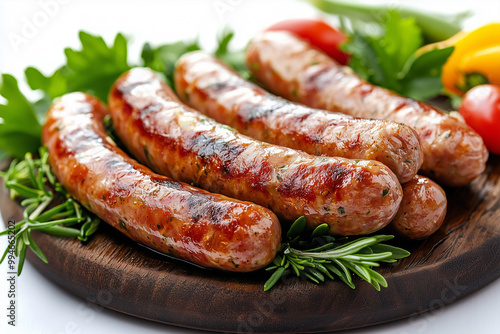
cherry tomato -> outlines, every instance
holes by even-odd
[[[487,84],[477,86],[471,89],[464,95],[459,111],[465,120],[467,124],[471,126],[483,139],[490,152],[500,155],[500,86]]]
[[[334,28],[323,21],[310,19],[288,19],[274,24],[267,29],[269,31],[276,31],[281,30],[288,31],[306,40],[311,44],[321,50],[341,64],[345,65],[349,62],[350,55],[340,49],[340,45],[348,40],[346,34],[340,30]]]

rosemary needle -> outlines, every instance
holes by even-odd
[[[61,184],[57,182],[48,163],[48,152],[46,148],[40,148],[40,158],[34,159],[30,153],[25,154],[25,159],[20,161],[14,160],[6,172],[0,172],[0,177],[3,177],[6,188],[10,189],[10,194],[12,199],[19,197],[25,198],[20,203],[24,208],[23,219],[0,233],[0,236],[15,235],[9,243],[0,260],[2,262],[13,248],[14,254],[19,257],[17,271],[19,276],[22,271],[28,246],[42,261],[47,262],[46,257],[31,236],[31,230],[38,230],[45,233],[62,237],[77,238],[82,241],[86,241],[88,237],[97,230],[100,220],[91,213],[84,209],[72,198],[66,192]],[[72,226],[78,224],[78,229]]]
[[[381,243],[394,237],[386,234],[360,238],[347,242],[347,238],[337,238],[326,235],[328,228],[327,224],[320,225],[311,231],[306,230],[306,218],[300,217],[290,227],[280,252],[266,270],[273,273],[264,285],[264,291],[269,290],[284,277],[290,274],[305,278],[317,284],[336,277],[352,288],[356,288],[351,277],[353,273],[370,283],[379,291],[381,286],[386,287],[388,282],[382,276],[371,268],[380,266],[379,262],[389,263],[408,256],[410,253],[405,250]],[[7,171],[0,173],[0,177],[4,178],[6,188],[10,189],[11,198],[23,197],[21,204],[24,208],[23,219],[0,233],[0,237],[10,234],[16,235],[9,243],[0,260],[2,263],[13,246],[15,255],[19,257],[18,268],[18,275],[21,274],[28,246],[42,261],[47,262],[46,257],[31,236],[31,231],[36,230],[56,236],[74,238],[84,241],[97,230],[100,219],[81,207],[74,199],[69,196],[62,185],[58,183],[48,164],[48,151],[44,147],[40,151],[40,158],[34,159],[29,152],[22,161],[13,161]]]
[[[347,242],[347,238],[337,238],[326,235],[329,228],[327,224],[318,225],[313,231],[306,231],[306,221],[304,217],[300,217],[292,224],[287,233],[287,240],[283,243],[280,251],[266,271],[273,272],[271,276],[264,285],[264,291],[268,291],[284,277],[291,273],[309,280],[317,284],[324,282],[326,278],[333,279],[337,277],[351,288],[355,288],[352,278],[353,273],[373,285],[375,289],[379,291],[381,286],[387,287],[387,283],[383,276],[371,268],[380,266],[379,262],[392,263],[411,254],[407,251],[400,248],[384,244],[382,242],[392,239],[393,235],[378,235],[360,238]]]

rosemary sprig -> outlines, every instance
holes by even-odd
[[[325,234],[330,227],[326,224],[321,224],[311,231],[306,230],[306,221],[305,217],[299,217],[291,226],[287,233],[286,241],[282,245],[280,252],[266,270],[273,273],[264,285],[264,291],[268,291],[282,278],[292,274],[309,280],[317,284],[323,282],[328,278],[333,280],[335,276],[354,289],[355,287],[352,278],[352,272],[373,285],[376,290],[380,291],[380,286],[387,287],[387,283],[383,276],[376,272],[372,267],[379,267],[381,262],[392,263],[402,258],[409,256],[409,251],[382,243],[393,238],[393,235],[378,235],[358,238],[349,242],[346,237],[337,238]]]
[[[11,234],[15,235],[7,246],[0,261],[1,264],[14,246],[14,253],[19,259],[17,271],[19,276],[22,270],[28,245],[42,261],[47,262],[46,257],[31,236],[31,230],[37,230],[49,234],[62,237],[77,238],[84,242],[97,230],[100,219],[82,207],[67,193],[62,185],[57,181],[48,164],[48,152],[46,148],[40,148],[40,158],[34,159],[30,153],[26,153],[24,161],[13,160],[7,171],[0,171],[0,177],[3,177],[6,188],[10,189],[10,195],[13,200],[19,197],[25,198],[20,203],[24,208],[23,219],[0,233],[0,237]]]

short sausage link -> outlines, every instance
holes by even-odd
[[[396,215],[391,223],[391,227],[400,235],[404,236],[410,239],[421,239],[429,236],[438,230],[444,221],[447,209],[447,200],[445,192],[439,185],[428,178],[417,175],[413,179],[402,186],[403,190],[403,200]]]

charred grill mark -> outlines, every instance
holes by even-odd
[[[334,190],[341,189],[347,181],[348,183],[351,177],[352,170],[345,167],[341,165],[325,165],[318,168],[320,170],[327,170],[326,175],[330,175],[330,177],[327,177],[324,184],[326,184],[329,189]]]
[[[314,200],[315,196],[314,192],[311,187],[308,183],[308,178],[311,173],[310,168],[305,166],[301,166],[295,170],[293,174],[286,177],[282,177],[281,182],[277,189],[280,194],[285,197],[296,198],[303,198],[309,201]]]
[[[111,95],[115,98],[113,99],[122,100],[124,94],[123,93],[118,87],[118,85],[112,88]]]
[[[363,99],[369,95],[374,90],[374,86],[370,84],[360,84],[362,85],[358,86],[357,91],[359,94],[361,99]]]
[[[184,187],[183,186],[181,183],[177,182],[167,179],[162,178],[155,176],[151,176],[150,178],[152,182],[161,186],[164,187],[171,189],[180,190]]]
[[[250,184],[253,190],[259,191],[262,192],[267,192],[269,182],[271,178],[271,175],[273,171],[272,167],[268,161],[264,161],[260,166],[260,170],[256,173],[251,173],[250,180]]]
[[[206,161],[216,158],[221,162],[221,168],[229,168],[230,164],[244,151],[244,147],[232,143],[224,139],[213,138],[209,135],[205,133],[199,133],[191,140],[189,150],[198,155],[198,157]]]
[[[82,132],[80,128],[76,128],[71,130],[67,130],[63,136],[63,139],[68,142],[68,146],[70,146],[72,151],[76,153],[80,153],[96,146],[97,145],[102,145],[102,139],[100,135],[93,131],[83,131]]]
[[[223,215],[222,212],[224,209],[222,205],[218,202],[213,201],[212,196],[207,194],[201,193],[195,193],[188,197],[186,201],[188,207],[191,213],[191,218],[194,222],[198,222],[202,217],[206,217],[210,221],[211,221],[215,224],[221,223]]]
[[[305,81],[304,87],[307,92],[312,91],[320,91],[334,80],[337,74],[342,71],[342,67],[336,67],[322,66],[317,70],[313,72],[307,74]]]
[[[123,97],[122,102],[122,111],[124,115],[131,115],[134,110],[134,109]]]
[[[153,103],[149,105],[141,110],[140,109],[140,113],[141,117],[146,117],[151,114],[157,113],[161,111],[162,111],[164,106],[160,103]]]
[[[240,107],[238,115],[241,122],[245,123],[253,121],[255,119],[265,117],[271,114],[275,113],[285,107],[289,106],[291,104],[289,102],[278,98],[274,98],[270,96],[264,100],[264,103],[255,104],[250,102],[244,104]]]
[[[233,90],[237,86],[233,83],[228,81],[226,82],[221,81],[217,81],[205,87],[202,87],[202,89],[207,91],[210,94],[219,94],[225,91]]]
[[[205,213],[208,217],[209,221],[215,222],[213,223],[216,224],[221,224],[222,222],[222,217],[224,216],[224,212],[228,209],[218,203],[218,202],[211,201],[204,206],[205,208]]]
[[[60,157],[68,157],[74,154],[68,147],[64,142],[63,140],[57,139],[55,142],[53,152],[51,152],[52,155]]]
[[[128,95],[137,87],[144,85],[148,85],[150,83],[146,81],[139,81],[123,80],[120,84],[116,86],[115,90],[112,92],[113,96],[120,97],[125,96],[123,95]]]
[[[319,189],[319,185],[326,190],[320,196],[327,196],[331,193],[336,193],[338,190],[343,188],[351,179],[352,170],[339,164],[325,164],[317,167],[304,166],[300,166],[294,170],[293,174],[283,178],[278,190],[280,194],[287,197],[298,198],[302,197],[308,200],[314,200],[317,195],[314,193],[314,189]],[[310,184],[312,180],[318,184]]]
[[[132,166],[129,164],[120,159],[115,158],[111,158],[104,161],[104,166],[110,171],[118,170],[118,168],[128,170],[128,171],[132,170]]]

